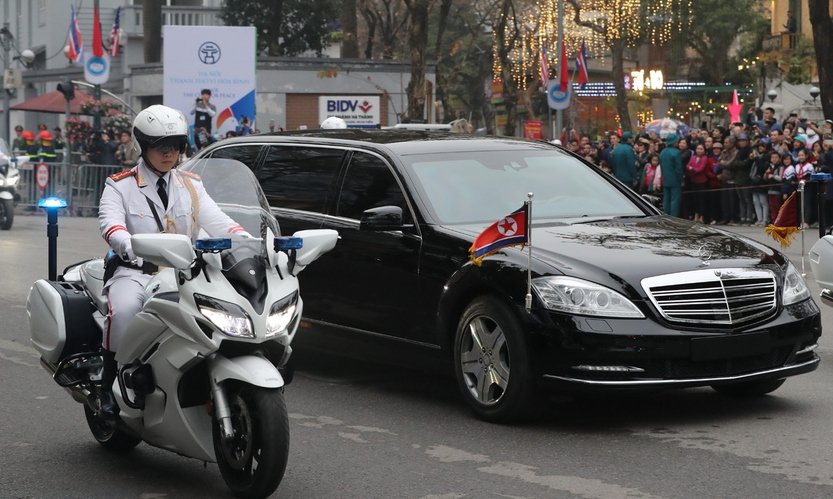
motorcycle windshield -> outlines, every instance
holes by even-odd
[[[223,270],[229,270],[243,260],[252,259],[266,259],[266,229],[269,228],[276,237],[280,235],[279,225],[271,212],[265,196],[257,180],[251,170],[243,163],[230,159],[213,159],[209,158],[189,161],[180,166],[181,170],[191,172],[199,175],[207,194],[213,199],[220,209],[241,226],[256,239],[248,240],[233,236],[232,249],[223,253]]]

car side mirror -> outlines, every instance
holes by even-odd
[[[360,221],[360,230],[378,231],[399,230],[403,229],[403,213],[401,207],[389,205],[369,209],[363,212]]]
[[[334,248],[339,237],[338,232],[331,229],[314,229],[294,232],[293,237],[303,239],[303,244],[301,248],[294,250],[294,258],[290,254],[290,273],[296,275],[308,265],[320,257],[320,256]]]
[[[170,267],[183,270],[190,268],[196,257],[192,241],[187,235],[177,234],[136,234],[131,237],[132,248],[135,255],[159,266]]]

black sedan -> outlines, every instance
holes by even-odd
[[[821,332],[820,313],[798,271],[781,252],[732,233],[664,215],[607,174],[556,147],[536,141],[397,131],[330,130],[248,137],[222,141],[199,155],[244,161],[256,174],[284,233],[311,228],[334,228],[342,235],[337,247],[301,275],[306,321],[312,329],[361,336],[377,342],[395,340],[432,349],[451,358],[461,394],[477,416],[490,421],[509,421],[526,415],[536,406],[538,389],[548,386],[598,388],[646,388],[711,386],[722,393],[759,396],[779,388],[785,378],[814,370],[820,360],[814,351]],[[469,247],[481,230],[519,208],[532,192],[531,246],[504,248],[475,266],[469,259]],[[525,305],[530,252],[533,301],[529,310]],[[344,349],[337,340],[331,348]]]

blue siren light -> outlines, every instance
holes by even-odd
[[[206,239],[200,239],[195,242],[195,248],[200,251],[220,251],[232,248],[231,247],[231,239],[227,238],[210,238]]]
[[[56,197],[48,197],[50,198],[39,199],[37,206],[40,208],[66,208],[68,205],[66,200]]]
[[[277,237],[274,241],[276,251],[282,251],[302,249],[303,245],[303,238],[293,237]]]

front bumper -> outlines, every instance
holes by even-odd
[[[678,328],[649,319],[639,320],[604,320],[548,314],[551,323],[533,338],[536,370],[545,384],[591,388],[649,388],[706,386],[716,384],[782,378],[813,371],[821,361],[814,351],[821,333],[820,311],[812,300],[783,308],[776,316],[747,328],[736,330]]]

